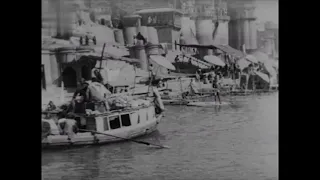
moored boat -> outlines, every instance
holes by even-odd
[[[55,148],[68,147],[86,145],[94,145],[105,144],[113,142],[120,141],[124,139],[129,139],[148,134],[156,130],[159,123],[163,115],[156,113],[154,104],[150,104],[139,107],[113,111],[101,114],[89,115],[85,116],[86,124],[86,130],[94,132],[104,133],[108,135],[86,132],[81,132],[74,134],[71,139],[69,135],[50,135],[46,137],[42,140],[42,149]]]

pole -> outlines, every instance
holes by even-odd
[[[105,48],[106,44],[107,43],[104,43],[101,55],[100,63],[99,74],[102,68],[102,62]]]

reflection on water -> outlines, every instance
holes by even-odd
[[[224,101],[230,101],[231,105],[211,107],[168,106],[166,114],[157,131],[151,135],[139,138],[141,140],[167,145],[172,149],[159,149],[129,142],[123,142],[97,147],[88,147],[63,151],[43,152],[42,159],[42,169],[43,179],[115,179],[164,179],[168,180],[185,179],[201,180],[206,179],[247,179],[251,180],[270,179],[278,179],[278,94],[256,96],[224,98]]]

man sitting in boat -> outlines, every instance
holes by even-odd
[[[65,118],[59,120],[58,122],[58,126],[60,133],[60,135],[68,135],[68,138],[73,138],[73,137],[78,131],[77,123],[76,123],[75,119],[75,115],[72,113],[68,113]]]

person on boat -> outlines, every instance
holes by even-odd
[[[176,64],[177,63],[179,62],[179,55],[177,55],[174,60]]]
[[[68,135],[68,138],[71,139],[72,139],[75,134],[79,131],[77,124],[77,122],[75,120],[75,115],[72,113],[68,113],[65,118],[59,120],[58,123],[58,128],[60,132],[60,135]]]
[[[95,69],[93,72],[93,73],[95,77],[99,83],[103,83],[103,78],[101,74],[98,69]]]
[[[214,78],[214,80],[212,84],[212,85],[214,92],[214,97],[216,103],[217,101],[217,97],[218,99],[220,104],[221,104],[220,95],[220,74],[216,74]]]
[[[52,111],[56,110],[56,107],[52,101],[50,101],[47,106],[46,111]]]
[[[84,82],[82,81],[80,86],[81,87],[77,89],[73,96],[72,100],[74,100],[78,95],[83,96],[84,100],[85,101],[89,101],[90,97],[90,94],[88,88],[89,84],[88,82]]]

